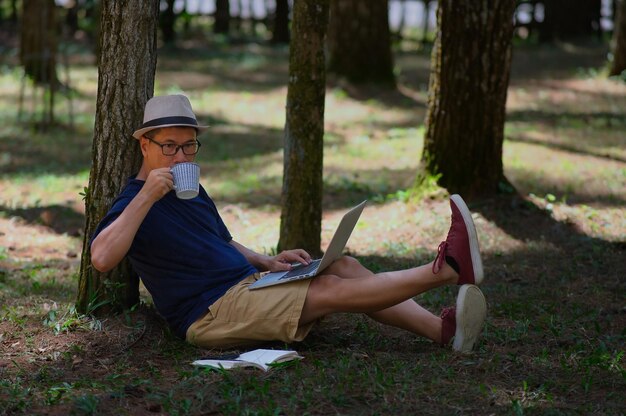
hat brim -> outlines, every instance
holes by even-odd
[[[146,127],[135,131],[132,135],[135,139],[139,140],[143,135],[149,131],[161,128],[172,127],[189,127],[193,128],[197,130],[198,134],[202,133],[207,130],[208,130],[209,126],[202,126],[190,124],[183,124],[178,123],[174,124],[168,124]]]

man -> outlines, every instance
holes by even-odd
[[[352,257],[342,256],[316,277],[257,290],[249,290],[248,286],[259,278],[259,272],[289,270],[294,262],[309,264],[311,256],[302,249],[286,250],[275,256],[259,254],[232,239],[213,202],[201,186],[199,196],[189,200],[178,199],[173,191],[173,179],[169,168],[179,163],[193,161],[201,146],[196,135],[208,128],[198,124],[188,99],[181,95],[153,97],[146,103],[143,126],[132,134],[138,140],[143,156],[143,163],[137,175],[131,179],[97,229],[91,243],[92,264],[100,271],[109,271],[127,255],[153,298],[155,306],[177,335],[198,346],[224,348],[274,340],[289,342],[303,340],[315,322],[326,315],[338,312],[363,312],[379,322],[407,330],[443,345],[453,342],[454,350],[466,352],[471,350],[481,332],[486,314],[486,301],[477,286],[483,279],[483,271],[475,228],[469,211],[459,195],[451,197],[452,223],[446,241],[440,244],[436,258],[432,263],[405,270],[374,274]],[[422,292],[446,284],[461,284],[455,308],[446,308],[438,318],[411,299]]]

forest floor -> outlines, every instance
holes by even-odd
[[[195,414],[519,414],[626,414],[626,340],[626,80],[605,78],[606,44],[562,45],[554,46],[516,46],[508,99],[503,160],[506,176],[518,191],[471,203],[487,274],[482,288],[490,307],[483,336],[473,354],[461,355],[400,330],[384,327],[363,316],[334,315],[323,320],[303,343],[269,346],[296,349],[305,359],[264,373],[258,370],[214,371],[192,367],[191,361],[211,353],[175,339],[154,311],[144,291],[142,305],[121,315],[99,318],[77,314],[74,308],[83,235],[84,211],[81,193],[88,182],[97,72],[89,55],[73,56],[67,82],[75,94],[57,99],[56,115],[62,123],[43,132],[28,126],[39,117],[32,99],[40,94],[26,84],[23,120],[17,120],[21,73],[8,64],[0,62],[0,254],[0,414],[87,414],[112,415]],[[370,200],[348,245],[349,252],[377,272],[430,262],[449,225],[448,193],[434,185],[417,198],[409,198],[421,153],[427,97],[429,53],[404,51],[397,54],[398,89],[358,88],[330,78],[326,106],[323,239],[324,248],[342,212],[360,200]],[[175,50],[160,50],[156,94],[183,91],[190,96],[200,119],[211,125],[199,156],[203,183],[216,202],[234,237],[255,250],[270,252],[278,239],[288,52],[283,48],[250,43]],[[457,288],[444,287],[418,296],[415,300],[435,313],[454,302]]]

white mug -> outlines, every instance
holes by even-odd
[[[197,196],[199,192],[199,180],[200,168],[198,164],[190,162],[183,162],[175,165],[170,169],[173,176],[174,188],[177,197],[181,199],[191,199]]]

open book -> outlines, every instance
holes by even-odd
[[[265,371],[268,371],[272,364],[280,363],[294,360],[298,360],[304,358],[295,351],[291,350],[279,350],[257,349],[235,356],[209,357],[204,359],[196,360],[192,364],[198,366],[207,366],[215,368],[231,369],[241,367],[255,367]]]

